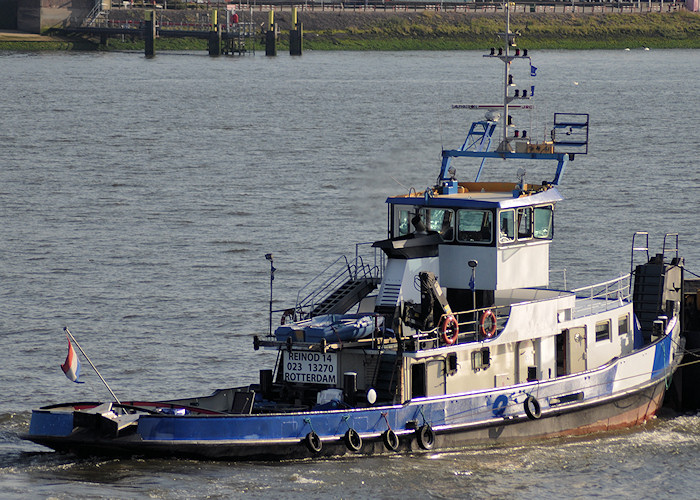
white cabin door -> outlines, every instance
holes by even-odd
[[[586,370],[586,326],[582,327],[577,327],[568,329],[567,334],[567,358],[566,362],[568,375]]]
[[[522,383],[528,381],[528,368],[533,368],[537,365],[535,361],[536,357],[535,346],[531,340],[525,340],[517,343],[516,356],[516,371],[517,379],[516,383]]]

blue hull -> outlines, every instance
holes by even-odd
[[[458,395],[418,399],[402,405],[357,409],[269,414],[235,415],[180,415],[144,414],[139,417],[137,426],[127,432],[111,434],[98,426],[74,427],[73,413],[42,409],[33,412],[29,435],[25,438],[58,450],[91,455],[133,455],[222,459],[277,459],[340,455],[348,453],[377,454],[435,449],[449,449],[471,444],[493,443],[589,433],[637,425],[652,417],[662,402],[667,377],[671,376],[679,360],[673,353],[671,335],[642,350],[597,369],[558,379]],[[648,374],[646,382],[621,390],[612,390],[620,381],[618,370],[621,362],[635,362],[635,357],[653,360],[653,377]],[[348,442],[348,429],[358,432],[361,442],[359,448]],[[309,446],[308,436],[313,432],[321,439],[320,451]],[[532,396],[538,406],[536,414],[527,411],[525,403]],[[387,443],[387,432],[390,428],[398,439],[397,447]]]

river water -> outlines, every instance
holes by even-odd
[[[498,102],[501,66],[478,52],[306,53],[299,58],[254,56],[210,58],[202,53],[164,54],[148,61],[139,53],[0,53],[0,147],[0,345],[6,353],[0,366],[0,498],[239,498],[344,498],[629,497],[648,498],[697,496],[700,480],[700,415],[664,415],[638,431],[510,447],[468,449],[457,453],[268,464],[83,459],[55,454],[18,438],[27,430],[31,409],[52,402],[103,399],[109,396],[84,362],[82,386],[68,382],[59,369],[67,350],[62,328],[67,325],[120,398],[181,398],[209,393],[215,388],[257,382],[258,370],[274,362],[274,353],[252,351],[252,335],[268,331],[269,265],[263,255],[274,253],[276,309],[294,302],[297,289],[341,254],[354,254],[354,244],[386,237],[385,196],[432,185],[438,173],[441,146],[459,146],[473,116],[449,109],[451,104]],[[679,233],[681,251],[691,272],[700,273],[700,240],[697,229],[700,189],[697,136],[700,51],[632,51],[534,52],[537,118],[550,120],[554,111],[591,113],[590,151],[568,165],[560,188],[566,200],[558,205],[552,255],[553,281],[567,279],[567,287],[584,286],[629,272],[632,233],[649,230],[652,253],[660,251],[665,233]],[[515,181],[517,165],[495,163],[489,175]],[[525,180],[539,183],[553,174],[531,170]],[[458,166],[458,179],[471,180],[476,170]],[[532,137],[542,138],[546,128],[526,123]]]

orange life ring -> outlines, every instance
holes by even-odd
[[[459,334],[459,328],[457,320],[455,319],[453,315],[447,315],[442,319],[440,326],[440,332],[445,343],[451,345],[457,342]],[[451,331],[451,335],[447,334]]]
[[[481,333],[484,337],[489,338],[493,337],[496,332],[497,326],[497,320],[495,315],[492,311],[487,309],[482,314],[480,321],[480,329]],[[487,330],[486,325],[487,321],[489,321],[490,325]]]

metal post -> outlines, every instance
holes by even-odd
[[[476,306],[475,277],[475,273],[478,262],[477,260],[469,260],[468,265],[471,269],[471,278],[469,284],[470,288],[472,292],[473,303],[475,335],[479,336],[478,335],[478,316],[476,311],[477,307]]]
[[[151,58],[155,56],[155,42],[156,32],[155,11],[145,11],[144,35],[143,33],[145,44],[145,54],[146,58]]]
[[[272,9],[269,13],[268,25],[268,29],[266,33],[266,56],[277,56],[276,43],[276,31],[274,21],[274,12]]]
[[[64,331],[72,340],[78,348],[93,369],[112,396],[117,404],[121,404],[121,403],[110,387],[85,352],[72,334],[67,327],[64,327]]]
[[[275,269],[273,265],[273,255],[270,253],[265,255],[265,257],[270,263],[270,289],[269,312],[269,335],[272,336],[272,317],[273,295],[273,287],[274,275]]]

